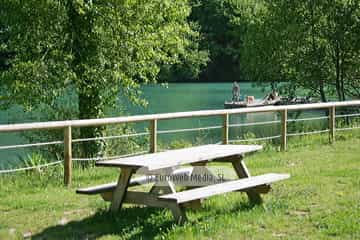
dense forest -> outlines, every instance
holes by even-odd
[[[189,67],[174,67],[175,76],[168,77],[167,81],[191,81],[195,80],[209,82],[234,81],[254,81],[258,83],[269,84],[275,88],[280,88],[279,82],[283,91],[289,94],[294,94],[298,88],[304,89],[307,95],[318,97],[323,101],[331,99],[337,99],[341,101],[351,98],[360,98],[360,5],[358,0],[351,1],[345,0],[290,1],[282,0],[191,0],[192,11],[188,19],[199,25],[200,38],[199,47],[201,51],[207,51],[209,59],[206,66],[193,79],[181,73],[188,72]]]
[[[307,95],[319,97],[323,102],[331,99],[344,100],[360,97],[360,0],[308,0],[300,1],[278,0],[87,0],[0,0],[0,106],[5,109],[14,104],[22,105],[25,111],[38,111],[47,112],[46,119],[97,118],[103,117],[105,108],[119,106],[119,94],[137,104],[144,104],[140,89],[141,84],[157,82],[195,82],[249,81],[268,85],[290,94],[301,88]],[[79,135],[84,138],[102,135],[103,128],[83,128]],[[68,105],[61,104],[63,98],[76,98]],[[96,154],[98,146],[93,146],[95,150],[89,155]]]

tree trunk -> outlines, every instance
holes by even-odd
[[[79,119],[86,119],[99,118],[103,117],[103,112],[101,108],[101,101],[99,98],[96,90],[91,93],[90,95],[82,93],[80,89],[79,98]],[[90,141],[86,141],[81,143],[80,147],[80,151],[81,157],[86,157],[84,158],[103,156],[104,148],[105,150],[105,145],[103,140],[92,140]],[[80,128],[80,138],[97,138],[103,136],[104,126],[100,126],[98,127],[84,127]]]
[[[98,57],[98,44],[97,39],[93,32],[94,24],[96,16],[86,10],[80,13],[78,8],[73,1],[68,0],[67,3],[69,22],[69,31],[70,35],[69,42],[69,46],[73,55],[72,67],[73,71],[76,75],[75,84],[77,87],[78,99],[79,119],[90,119],[103,117],[103,103],[101,97],[101,87],[97,82],[96,76],[93,76],[89,71],[92,65],[96,65]],[[85,158],[98,156],[103,154],[104,146],[103,141],[97,141],[91,140],[82,142],[80,146],[80,155]],[[103,134],[104,127],[80,127],[80,138],[92,138],[101,137]]]
[[[324,83],[322,79],[320,82],[320,90],[319,88],[321,100],[323,102],[327,102],[326,94],[324,88]]]
[[[344,80],[345,71],[343,62],[344,62],[343,56],[342,58],[341,56],[340,71],[340,85],[341,93],[342,101],[345,101],[346,99],[345,93]]]
[[[340,48],[338,41],[336,44],[335,51],[335,65],[336,75],[335,84],[337,95],[339,101],[344,101],[344,96],[341,85],[341,65]]]

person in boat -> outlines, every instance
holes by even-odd
[[[240,97],[240,88],[239,84],[235,81],[233,84],[232,91],[232,101],[234,102],[238,102]]]
[[[272,101],[278,99],[278,94],[275,90],[271,90],[273,91],[269,94],[268,99],[270,101]]]

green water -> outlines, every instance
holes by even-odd
[[[159,85],[149,85],[144,87],[143,90],[145,98],[149,100],[149,104],[147,109],[138,109],[140,108],[129,109],[129,111],[135,114],[156,113],[191,111],[202,110],[223,109],[224,100],[231,100],[232,96],[231,91],[232,87],[232,83],[186,83],[184,84],[168,84],[168,87],[162,87]],[[252,85],[252,83],[241,83],[241,94],[256,96],[256,98],[262,98],[265,94],[260,88]]]
[[[144,97],[148,100],[149,104],[147,108],[143,108],[127,104],[126,110],[130,115],[173,112],[192,111],[200,110],[223,109],[224,100],[231,100],[231,83],[188,83],[184,84],[168,84],[168,88],[160,85],[148,85],[143,87]],[[164,143],[176,140],[183,140],[201,143],[215,143],[221,141],[222,133],[220,129],[171,134],[159,134],[159,141]],[[158,130],[183,129],[196,128],[210,126],[222,126],[222,119],[219,117],[203,117],[201,118],[167,120],[159,121],[158,126]],[[267,125],[230,128],[230,139],[243,138],[245,134],[253,133],[258,137],[270,136],[279,134],[279,124],[271,124]],[[278,120],[277,114],[273,113],[259,113],[255,114],[249,114],[235,115],[230,117],[230,124]],[[20,156],[26,154],[31,149],[15,149],[13,150],[0,150],[0,168],[7,168],[11,165],[16,165]],[[7,111],[0,112],[0,124],[27,122],[29,121],[19,107],[15,107]],[[23,144],[27,143],[25,139],[18,133],[0,133],[0,145]],[[261,88],[254,86],[250,83],[241,83],[241,94],[255,96],[255,98],[261,98],[266,94]],[[139,131],[143,131],[148,126],[140,123],[134,127]],[[311,112],[305,115],[312,115],[320,114]],[[110,111],[109,116],[117,115]]]
[[[134,114],[164,113],[171,112],[194,111],[200,110],[223,109],[225,100],[229,100],[233,97],[231,91],[232,87],[232,83],[203,83],[199,84],[193,83],[188,84],[169,84],[168,87],[162,87],[158,85],[146,86],[143,89],[145,97],[149,100],[149,104],[146,109],[136,107],[127,109]],[[210,126],[220,126],[222,123],[222,117],[203,117],[199,118],[181,119],[159,121],[158,126],[158,130],[199,128]],[[209,143],[215,143],[221,141],[221,129],[215,130],[171,134],[159,134],[159,140],[165,142],[183,139],[190,140],[194,142],[198,141]],[[230,138],[234,139],[240,137],[247,132],[253,132],[258,136],[274,135],[278,130],[277,126],[267,127],[269,126],[258,126],[256,127],[249,127],[238,129],[233,128],[230,132]],[[260,113],[256,114],[236,115],[230,117],[230,123],[239,123],[277,120],[277,115],[272,113]],[[255,98],[262,98],[266,93],[251,83],[241,83],[241,94],[255,96]]]

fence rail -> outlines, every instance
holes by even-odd
[[[64,144],[64,183],[67,185],[71,184],[72,168],[72,160],[88,160],[86,159],[72,159],[72,144],[78,142],[98,140],[102,140],[149,135],[150,141],[150,152],[157,152],[157,138],[159,134],[196,131],[208,129],[222,129],[223,135],[222,143],[227,144],[234,141],[249,141],[264,140],[280,138],[281,142],[281,150],[287,150],[287,136],[293,136],[329,132],[329,138],[330,142],[334,142],[336,129],[335,122],[336,118],[341,117],[360,116],[360,114],[352,114],[336,115],[336,108],[354,106],[360,106],[360,100],[353,100],[355,101],[335,102],[279,106],[270,106],[234,109],[197,111],[142,115],[123,117],[119,117],[96,119],[57,121],[32,123],[14,124],[0,125],[0,134],[4,132],[12,132],[34,130],[63,129],[64,133],[64,141],[60,141],[6,146],[0,146],[0,150],[5,149],[12,149],[22,147],[26,147],[41,146],[53,144]],[[141,122],[149,121],[149,132],[143,133],[138,133],[116,136],[109,136],[97,138],[76,139],[72,139],[72,128],[96,126],[115,124]],[[208,117],[213,116],[222,117],[224,123],[220,126],[213,126],[201,128],[189,129],[179,129],[158,131],[158,121],[163,120],[200,117]],[[251,139],[229,140],[229,129],[234,127],[250,126],[272,124],[275,123],[281,123],[281,134],[277,136],[273,136]],[[236,114],[257,113],[263,113],[265,112],[278,112],[281,116],[281,121],[275,121],[261,122],[238,124],[229,124],[229,117]],[[319,119],[328,119],[329,125],[329,129],[307,133],[288,133],[287,128],[287,122],[318,120]],[[329,116],[315,118],[293,119],[288,119],[288,111],[312,110],[313,109],[328,109]],[[342,128],[344,132],[350,128]],[[0,173],[9,171],[11,170],[2,170]],[[93,161],[98,159],[89,159]]]

